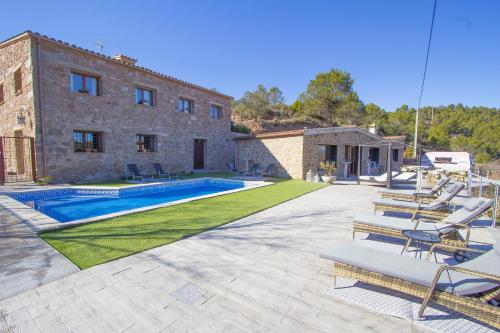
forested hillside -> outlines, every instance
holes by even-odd
[[[241,132],[248,128],[254,131],[265,131],[320,126],[340,126],[351,125],[369,127],[373,122],[383,135],[405,135],[411,144],[413,140],[416,109],[404,105],[395,110],[385,110],[372,103],[365,104],[353,89],[354,81],[348,72],[337,70],[332,70],[325,73],[320,73],[308,83],[306,90],[292,104],[287,104],[280,89],[276,87],[266,88],[260,84],[255,91],[247,91],[242,98],[235,101],[233,106],[235,129]],[[463,151],[468,151],[475,155],[478,163],[500,158],[500,108],[472,107],[458,104],[443,106],[427,106],[420,109],[419,129],[420,137],[419,141],[425,149]]]

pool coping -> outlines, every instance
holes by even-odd
[[[272,182],[262,181],[253,181],[241,180],[245,187],[215,193],[198,196],[155,205],[137,208],[98,216],[69,222],[60,222],[28,206],[4,193],[0,194],[0,207],[4,209],[13,215],[26,225],[33,231],[37,233],[44,231],[64,228],[94,222],[120,216],[166,207],[180,204],[234,193],[266,186],[272,185]],[[68,189],[85,190],[118,190],[115,188],[100,186],[62,186],[58,187],[52,187],[48,190]],[[124,188],[165,184],[165,182],[155,182],[128,186]],[[204,177],[191,180],[198,181],[210,179],[213,180],[229,180],[224,178],[210,177]],[[37,191],[43,191],[43,189],[29,189],[24,191],[15,191],[19,193],[27,193]],[[174,183],[178,181],[171,181],[168,183]],[[190,180],[181,180],[184,182]]]

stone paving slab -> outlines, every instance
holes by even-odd
[[[0,300],[16,295],[67,275],[79,271],[78,267],[72,263],[35,234],[30,228],[15,217],[4,207],[0,205]]]
[[[82,271],[43,285],[16,296],[0,301],[0,331],[27,332],[55,332],[59,331],[92,332],[296,332],[425,332],[421,329],[402,319],[378,314],[362,307],[342,302],[332,297],[327,291],[332,282],[331,263],[318,257],[318,253],[333,239],[352,239],[352,216],[362,212],[372,212],[371,200],[376,194],[377,188],[372,186],[334,185],[320,190],[226,225],[180,241]]]

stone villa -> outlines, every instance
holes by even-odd
[[[361,173],[375,175],[385,172],[388,152],[387,139],[360,128],[317,128],[237,137],[231,130],[231,97],[136,65],[136,60],[123,55],[110,57],[35,33],[27,31],[0,43],[0,171],[0,184],[10,181],[28,181],[48,175],[56,182],[85,181],[122,178],[126,173],[126,164],[135,163],[144,174],[153,174],[153,163],[161,163],[164,169],[175,172],[190,172],[194,170],[225,170],[230,164],[242,171],[250,162],[259,163],[263,169],[271,163],[278,166],[280,176],[304,179],[308,170],[317,171],[321,160],[335,161],[338,165],[337,176],[350,178],[356,175],[359,145],[366,145],[361,148]],[[392,140],[392,168],[398,170],[402,164],[404,144],[397,140]]]
[[[152,173],[152,162],[162,163],[164,168],[172,171],[221,170],[234,160],[234,144],[230,128],[231,118],[231,97],[136,65],[136,60],[122,55],[110,57],[28,31],[0,43],[0,136],[13,138],[13,156],[5,167],[7,175],[15,175],[32,170],[39,176],[48,175],[58,182],[118,178],[124,176],[127,163],[136,163],[144,173]],[[33,137],[33,148],[22,144],[22,137]],[[31,163],[27,157],[31,148],[35,157]]]

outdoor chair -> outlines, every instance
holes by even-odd
[[[127,164],[128,173],[127,175],[127,179],[138,180],[143,180],[147,177],[140,173],[138,168],[136,164]]]
[[[157,176],[158,178],[172,180],[170,179],[177,178],[178,180],[178,176],[174,174],[169,173],[164,171],[161,164],[159,163],[153,163],[154,168]]]
[[[434,218],[444,218],[449,215],[448,208],[449,202],[464,188],[464,184],[458,183],[450,184],[445,186],[442,193],[434,200],[428,203],[411,202],[387,199],[379,199],[373,200],[374,206],[374,212],[381,211],[392,211],[413,214],[414,217],[418,215]]]
[[[256,163],[255,163],[245,172],[244,172],[243,176],[258,176],[262,174],[262,170],[260,168],[260,164]]]
[[[440,193],[444,186],[448,184],[451,178],[446,177],[442,177],[431,189],[418,192],[414,190],[400,190],[384,189],[379,191],[382,198],[386,198],[400,200],[409,201],[430,200],[434,198]]]
[[[252,159],[246,162],[246,169],[242,170],[239,170],[237,174],[239,175],[237,176],[248,176],[251,172],[251,171],[255,164]]]
[[[431,301],[437,304],[461,313],[499,329],[500,325],[500,307],[486,303],[500,295],[500,238],[497,232],[495,236],[497,242],[491,250],[469,261],[453,266],[445,265],[407,256],[403,256],[357,245],[351,242],[343,241],[335,241],[319,255],[322,258],[334,261],[333,278],[335,288],[337,277],[353,279],[369,284],[395,290],[422,299],[422,303],[418,314],[419,318],[423,317],[425,309]],[[463,248],[464,251],[473,251],[469,248]]]
[[[264,177],[272,177],[276,175],[278,169],[277,168],[276,164],[272,163],[273,164],[269,164],[266,169],[262,172],[261,176]]]
[[[406,230],[419,230],[428,232],[439,236],[442,240],[441,244],[453,246],[464,247],[468,244],[470,233],[469,225],[483,215],[493,204],[493,200],[484,198],[472,198],[467,200],[463,206],[448,216],[438,221],[419,219],[409,219],[367,214],[360,214],[354,217],[353,224],[353,240],[357,232],[376,234],[403,239],[407,239],[402,233]],[[462,236],[459,232],[461,229],[465,231],[465,236]]]

